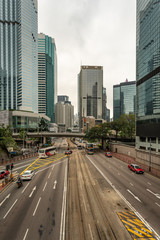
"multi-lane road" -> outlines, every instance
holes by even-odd
[[[34,239],[64,239],[65,224],[65,215],[67,182],[67,159],[63,153],[63,155],[60,153],[50,159],[49,163],[44,164],[44,160],[40,160],[36,161],[36,164],[32,164],[32,169],[36,168],[35,169],[35,175],[31,181],[27,181],[23,182],[23,187],[18,189],[15,182],[0,195],[0,240],[7,239],[17,240]],[[32,159],[16,164],[15,163],[14,172],[21,172],[32,163],[36,159]]]
[[[93,167],[97,169],[97,170],[103,177],[121,197],[134,212],[136,212],[137,216],[144,221],[149,228],[154,232],[158,233],[160,236],[160,179],[157,178],[146,173],[142,174],[136,174],[128,169],[127,164],[113,157],[108,159],[103,153],[99,152],[92,156],[87,156],[88,160]]]
[[[83,239],[83,236],[89,236],[89,239],[101,239],[97,232],[97,226],[105,232],[116,230],[115,234],[110,234],[111,238],[105,239],[118,239],[118,232],[127,239],[137,239],[141,236],[144,239],[150,236],[153,239],[160,239],[160,180],[157,178],[146,173],[139,175],[132,172],[128,169],[127,164],[113,157],[109,158],[105,157],[103,151],[96,151],[93,156],[86,155],[84,150],[79,150],[75,147],[69,160],[64,154],[65,149],[69,146],[65,139],[59,139],[56,143],[58,153],[54,156],[44,160],[34,158],[15,163],[14,170],[14,174],[17,175],[22,172],[27,168],[31,169],[35,171],[35,175],[31,181],[24,182],[22,187],[18,189],[16,183],[12,183],[6,190],[0,193],[0,239],[24,240],[49,239],[69,239],[69,236],[76,236],[76,240]],[[83,228],[84,233],[78,234],[77,230],[82,223],[86,224]],[[66,221],[77,219],[72,224],[72,229]],[[114,207],[107,210],[107,214],[105,213],[107,205]],[[110,226],[111,230],[107,229],[107,221]],[[69,163],[73,165],[69,172]],[[116,222],[110,223],[112,217]],[[70,197],[66,192],[71,191]],[[74,176],[77,178],[76,186]],[[75,235],[70,232],[75,230]],[[71,218],[66,214],[72,214]],[[74,216],[74,205],[75,207],[75,219]],[[77,211],[82,214],[78,216]],[[102,216],[99,215],[102,210]],[[100,188],[99,196],[97,195]],[[67,199],[68,195],[71,199]],[[72,197],[76,199],[76,203]],[[66,234],[68,230],[70,233]]]

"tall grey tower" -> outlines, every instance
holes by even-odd
[[[12,109],[25,110],[29,111],[38,112],[38,50],[37,48],[38,44],[37,40],[38,36],[38,31],[37,27],[38,23],[37,16],[37,0],[7,0],[3,1],[0,1],[0,110],[7,110]]]
[[[101,66],[81,66],[81,68],[80,72],[78,76],[78,103],[79,123],[81,129],[82,127],[82,119],[83,117],[92,116],[96,118],[97,119],[102,119],[102,115],[103,109],[102,110],[103,102],[103,67]]]

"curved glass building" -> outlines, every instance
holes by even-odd
[[[160,1],[154,0],[137,0],[137,18],[136,53],[136,60],[137,58],[136,67],[136,87],[137,91],[136,122],[136,145],[137,149],[149,150],[151,146],[152,151],[160,152]]]

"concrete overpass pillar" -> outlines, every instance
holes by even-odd
[[[47,137],[43,136],[43,144],[46,144],[46,138]]]
[[[104,139],[102,139],[102,149],[105,150],[106,150],[106,140]]]

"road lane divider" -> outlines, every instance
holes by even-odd
[[[142,201],[128,189],[127,190],[134,198],[140,202]]]
[[[55,180],[54,182],[53,189],[56,189],[57,181]]]
[[[60,239],[58,240],[64,240],[65,238],[65,225],[66,209],[66,203],[67,187],[67,164],[65,170],[64,185],[63,196],[62,205],[61,218],[60,233]]]
[[[150,189],[146,189],[146,190],[155,196],[159,199],[160,199],[160,194],[152,192]]]
[[[36,189],[36,185],[32,190],[32,191],[29,196],[30,198]]]
[[[26,239],[29,229],[27,229],[23,239],[24,240]]]
[[[50,171],[48,178],[50,178],[51,174],[51,173]]]
[[[18,200],[17,198],[10,208],[3,218],[4,220],[6,217],[9,213]]]
[[[43,191],[45,190],[47,183],[47,181],[44,186]]]
[[[11,193],[9,194],[5,197],[5,198],[0,204],[1,207],[3,203],[10,197]]]
[[[41,200],[41,196],[38,201],[35,209],[33,213],[33,216],[35,216],[35,214],[39,205],[39,204]]]
[[[28,183],[22,191],[21,193],[23,193],[26,189],[30,183]]]

